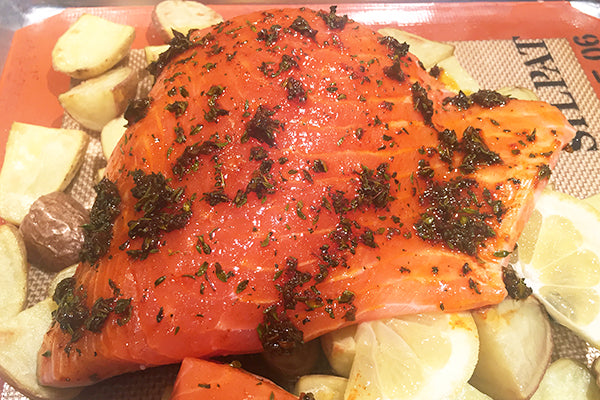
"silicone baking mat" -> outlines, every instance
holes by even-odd
[[[531,89],[542,99],[560,108],[579,132],[572,144],[573,152],[563,154],[551,181],[557,189],[581,198],[600,192],[600,21],[577,11],[565,2],[504,2],[500,3],[340,4],[337,14],[345,14],[376,29],[384,27],[397,27],[434,40],[449,42],[455,46],[455,54],[463,66],[479,83],[482,88],[496,89],[509,86],[519,86]],[[0,161],[2,162],[9,129],[13,121],[56,127],[80,128],[76,122],[64,114],[57,100],[57,95],[67,90],[72,83],[67,76],[53,71],[51,64],[51,50],[58,37],[83,13],[90,13],[136,27],[136,36],[131,53],[125,62],[143,72],[145,65],[143,47],[150,44],[163,44],[150,23],[152,7],[100,7],[96,8],[72,8],[41,23],[26,27],[15,33],[0,83]],[[79,399],[160,399],[166,387],[174,381],[177,365],[157,368],[117,377],[87,388],[79,395]],[[100,168],[105,165],[98,132],[87,131],[91,138],[84,163],[68,191],[89,208],[93,200],[92,185]],[[553,358],[570,357],[589,365],[600,353],[563,327],[553,324],[555,349]],[[51,276],[32,266],[29,279],[28,305],[34,304],[46,295],[46,286]],[[213,7],[226,18],[259,9],[286,7],[291,5],[217,5]],[[0,380],[0,400],[25,399],[19,392]],[[140,97],[149,89],[150,80],[141,80],[138,92]],[[311,4],[311,8],[328,10],[329,4],[317,5]]]

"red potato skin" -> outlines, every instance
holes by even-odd
[[[466,310],[500,302],[506,296],[500,268],[508,261],[493,254],[498,250],[512,249],[539,192],[548,180],[539,178],[540,165],[555,166],[560,150],[575,134],[560,111],[545,103],[511,100],[504,105],[487,109],[476,104],[464,110],[442,101],[453,94],[424,70],[410,53],[400,58],[404,80],[393,78],[390,50],[376,33],[350,20],[343,30],[329,28],[322,17],[312,10],[281,10],[238,17],[208,31],[196,32],[191,37],[201,43],[180,55],[163,70],[149,96],[151,101],[145,117],[130,127],[107,164],[107,177],[116,184],[121,197],[120,213],[115,222],[109,252],[93,267],[81,264],[74,278],[87,294],[86,305],[91,308],[95,299],[114,296],[109,280],[118,286],[121,298],[131,299],[132,316],[122,327],[111,313],[99,333],[87,332],[74,344],[56,323],[45,338],[40,354],[51,350],[52,357],[39,357],[39,378],[44,384],[61,386],[80,385],[145,366],[177,362],[185,358],[260,352],[263,348],[257,329],[269,307],[274,306],[308,341],[330,331],[357,322],[410,313]],[[485,189],[506,207],[502,218],[487,220],[495,233],[474,256],[419,238],[414,226],[428,207],[421,199],[430,182],[419,175],[419,161],[428,161],[438,182],[465,177],[457,168],[450,168],[436,154],[438,131],[453,129],[460,140],[468,127],[480,130],[482,138],[501,156],[502,163],[481,167],[468,176],[477,182],[478,196]],[[140,240],[128,238],[128,223],[142,216],[134,207],[132,171],[139,169],[146,173],[159,172],[185,190],[181,201],[191,200],[192,217],[184,228],[165,233],[158,251],[141,260],[133,260],[125,251],[140,247]],[[363,167],[373,171],[385,163],[392,199],[383,206],[364,205],[340,214],[323,203],[341,190],[347,199],[360,194]],[[267,179],[275,189],[261,197],[249,191],[246,203],[237,207],[233,200],[257,175],[262,161],[250,160],[251,148],[261,146],[272,162]],[[195,166],[182,176],[173,174],[173,168],[188,146],[212,140],[221,144],[217,153],[199,157]],[[293,256],[298,262],[296,271],[310,275],[309,281],[295,288],[293,296],[312,296],[323,303],[312,308],[300,300],[286,310],[281,289],[295,274],[288,262]],[[247,136],[248,126],[263,105],[275,122],[272,144]],[[431,124],[427,122],[415,102],[412,88],[416,82],[425,89],[432,108]],[[333,240],[343,234],[342,218],[350,220],[356,246],[351,252]],[[305,88],[306,101],[290,98],[286,86],[293,77]],[[317,34],[308,37],[290,27],[300,15]],[[283,27],[276,43],[268,43],[258,34],[277,25]],[[229,200],[210,206],[205,195],[215,191],[216,184]],[[180,116],[167,110],[177,101],[186,106]],[[285,54],[297,63],[288,69],[279,66]],[[314,172],[315,160],[324,160],[327,172]],[[227,110],[227,115],[209,118],[212,108]],[[193,277],[206,261],[210,267],[203,277]],[[224,90],[214,98],[208,93],[215,84]],[[232,275],[221,281],[217,264]],[[202,236],[211,251],[196,248]],[[534,128],[537,133],[532,141],[523,140]],[[185,141],[177,137],[178,126],[184,129]],[[316,281],[326,263],[327,277]],[[455,154],[453,164],[459,166],[461,154]],[[69,346],[80,351],[65,354]],[[335,268],[325,260],[340,262]]]
[[[298,397],[286,391],[269,380],[249,373],[241,369],[225,364],[219,364],[211,361],[189,358],[185,358],[181,365],[170,400],[211,400],[234,399],[244,400],[259,399],[294,400],[298,400]]]

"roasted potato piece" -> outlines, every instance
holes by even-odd
[[[481,392],[469,384],[465,384],[461,391],[451,400],[493,400],[492,398]]]
[[[186,34],[192,29],[202,29],[223,22],[223,18],[216,12],[212,9],[196,1],[174,0],[166,0],[157,4],[154,9],[152,15],[152,21],[159,31],[164,40],[168,42],[174,37],[173,30]]]
[[[127,129],[126,126],[128,122],[123,116],[121,116],[108,122],[103,128],[101,132],[101,143],[104,156],[108,160],[114,149],[117,144]]]
[[[321,354],[321,350],[318,340],[314,340],[305,343],[288,353],[279,354],[268,351],[261,353],[261,357],[269,367],[280,379],[285,380],[307,374],[315,367]]]
[[[25,306],[27,293],[27,285],[28,265],[26,261],[26,254],[25,245],[22,236],[17,228],[9,224],[0,225],[0,275],[3,283],[0,289],[0,321],[4,321],[12,318],[18,314]]]
[[[502,88],[497,90],[497,92],[505,96],[508,96],[516,99],[537,101],[539,98],[536,93],[529,89],[521,87],[508,87]]]
[[[391,36],[401,43],[406,42],[409,46],[409,52],[417,56],[427,70],[439,63],[443,60],[453,55],[454,51],[454,46],[440,42],[429,40],[419,36],[412,34],[408,32],[393,28],[384,28],[377,31],[384,36]]]
[[[455,56],[451,56],[440,61],[437,65],[442,70],[440,78],[446,85],[458,93],[459,90],[468,95],[477,91],[481,88],[478,83],[460,64]]]
[[[29,212],[23,220],[19,228],[23,236],[27,250],[28,261],[44,270],[56,272],[79,261],[79,255],[84,239],[84,231],[82,226],[89,221],[89,215],[85,208],[71,196],[62,192],[53,192],[37,199],[32,205]]]
[[[38,197],[51,192],[64,190],[71,181],[81,164],[89,138],[85,132],[77,130],[55,129],[20,123],[16,123],[12,125],[7,142],[5,160],[0,175],[0,216],[11,223],[19,225],[28,212],[31,205]]]
[[[53,69],[67,74],[76,79],[88,79],[99,75],[109,70],[128,54],[132,43],[135,37],[135,30],[132,26],[121,25],[93,15],[84,14],[59,38],[52,52]]]
[[[25,395],[33,399],[64,400],[75,397],[81,390],[77,388],[61,389],[38,385],[36,370],[38,352],[43,338],[51,323],[51,314],[57,305],[49,298],[21,312],[13,318],[3,322],[0,326],[0,377]]]
[[[343,400],[347,383],[347,379],[341,377],[329,375],[304,375],[296,383],[294,391],[296,395],[300,395],[302,393],[313,393],[315,400]]]
[[[356,325],[352,325],[347,327],[327,333],[320,338],[323,351],[335,373],[344,377],[348,377],[350,373],[356,352],[356,342],[354,337],[357,329]]]
[[[595,400],[600,399],[600,389],[596,384],[590,371],[582,364],[572,359],[562,358],[553,362],[547,370],[539,387],[539,388],[531,398],[531,400],[551,400],[558,399],[581,400]]]
[[[123,113],[130,99],[135,97],[138,80],[137,74],[130,67],[122,67],[110,71],[98,77],[83,82],[62,94],[58,98],[65,111],[83,126],[92,130],[99,131],[110,121]]]
[[[478,329],[480,341],[479,359],[472,377],[469,382],[476,388],[496,400],[510,400],[529,399],[538,386],[550,361],[553,346],[551,329],[548,317],[542,307],[532,296],[519,301],[508,298],[498,305],[472,312]]]
[[[165,52],[170,46],[166,44],[165,45],[149,46],[145,47],[144,49],[145,53],[145,57],[147,64],[149,64],[155,61],[157,61],[161,53]]]

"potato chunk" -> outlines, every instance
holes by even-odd
[[[62,192],[55,192],[42,196],[33,203],[28,214],[24,218],[20,228],[24,238],[27,251],[27,258],[33,264],[47,271],[57,272],[64,268],[77,262],[84,240],[84,230],[82,226],[89,222],[89,214],[82,205],[71,196]]]
[[[9,224],[0,225],[0,275],[2,278],[0,286],[0,321],[4,321],[12,318],[20,312],[25,306],[27,291],[27,285],[28,265],[26,261],[26,253],[24,241],[20,233],[17,228]]]
[[[330,375],[303,375],[297,382],[295,386],[294,392],[297,396],[303,393],[312,393],[315,399],[316,400],[343,400],[347,382],[346,378]]]
[[[51,324],[51,314],[57,305],[49,298],[21,312],[13,318],[3,322],[0,328],[0,377],[8,383],[27,396],[34,399],[65,400],[75,397],[81,390],[80,388],[59,389],[38,385],[36,369],[38,352],[41,346],[43,337]]]
[[[529,399],[538,386],[550,361],[553,345],[549,320],[547,315],[538,302],[531,296],[525,300],[519,300],[507,299],[498,305],[472,312],[479,332],[480,342],[479,360],[470,382],[475,388],[497,400],[510,400]]]
[[[133,27],[115,23],[94,15],[84,14],[59,38],[52,52],[52,58],[53,68],[57,71],[65,73],[76,79],[88,79],[99,75],[109,70],[127,55],[135,36],[135,31]]]
[[[11,223],[19,225],[28,212],[31,205],[38,197],[51,192],[64,190],[71,181],[81,164],[89,138],[85,132],[78,130],[56,129],[21,123],[13,123],[8,138],[4,164],[0,173],[0,216]]]
[[[101,132],[101,143],[104,156],[108,160],[114,149],[123,135],[126,131],[126,126],[129,122],[122,116],[121,116],[108,122],[103,128]]]
[[[148,65],[149,64],[158,60],[161,53],[162,53],[168,50],[170,46],[167,44],[163,45],[151,46],[144,47],[145,59]]]
[[[174,37],[172,30],[187,34],[190,29],[202,29],[223,22],[223,18],[216,12],[212,9],[196,1],[172,0],[166,0],[157,4],[154,9],[152,16],[153,24],[158,28],[161,35],[166,42],[170,41]]]
[[[558,399],[581,400],[596,400],[600,398],[600,389],[596,384],[591,373],[584,365],[572,359],[562,358],[553,362],[547,370],[539,387],[531,399],[532,400],[551,400]]]
[[[130,67],[122,67],[110,71],[98,77],[85,81],[57,97],[64,109],[78,122],[85,127],[99,132],[110,121],[124,112],[129,100],[135,96],[138,82],[137,75]]]

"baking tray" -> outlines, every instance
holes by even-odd
[[[551,181],[558,190],[583,198],[600,191],[600,20],[588,14],[600,14],[600,8],[595,2],[573,2],[553,1],[542,2],[340,3],[337,11],[376,29],[384,27],[398,27],[430,39],[453,43],[458,60],[479,82],[482,87],[491,89],[509,86],[522,86],[535,91],[541,99],[558,106],[578,129],[578,136],[573,144],[574,152],[563,154]],[[14,31],[0,80],[0,163],[3,159],[10,124],[15,121],[53,127],[73,126],[74,122],[64,114],[56,96],[68,89],[73,82],[65,75],[54,71],[51,66],[51,51],[58,37],[83,13],[89,13],[134,26],[137,34],[132,49],[162,43],[157,32],[150,25],[151,5],[138,5],[119,7],[82,7],[61,9],[61,4],[27,7],[26,3],[10,3],[16,13],[19,7],[27,11],[25,23],[35,19],[32,9],[40,10],[37,15],[52,16]],[[178,366],[168,366],[117,377],[88,388],[80,395],[79,399],[159,399],[164,389],[174,378]],[[558,325],[554,325],[555,357],[571,357],[590,365],[600,352]],[[289,4],[257,4],[211,4],[225,18],[257,10],[293,6]],[[48,276],[32,266],[28,301],[30,305],[39,300]],[[104,164],[102,158],[86,164],[77,179],[87,181]],[[0,400],[24,399],[15,389],[0,381]],[[96,147],[88,157],[98,157],[98,133],[89,132]],[[2,23],[0,34],[11,33],[14,26]],[[309,7],[328,10],[329,4],[313,4]],[[88,204],[93,194],[84,191],[81,195]]]

